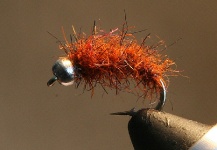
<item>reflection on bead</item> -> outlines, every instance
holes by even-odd
[[[68,58],[62,57],[58,59],[54,64],[52,68],[52,70],[54,75],[55,76],[51,78],[47,83],[48,86],[52,86],[53,85],[55,81],[57,81],[61,84],[66,86],[71,85],[73,84],[75,75],[74,68],[71,61]]]

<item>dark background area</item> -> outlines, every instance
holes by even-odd
[[[46,85],[46,81],[52,76],[51,68],[55,60],[60,56],[65,54],[59,50],[55,39],[46,33],[49,31],[57,37],[62,40],[61,26],[63,26],[68,36],[71,32],[71,25],[74,25],[77,30],[82,26],[82,30],[89,35],[94,20],[100,19],[100,26],[107,31],[114,28],[121,27],[124,20],[124,8],[127,13],[127,21],[130,26],[135,26],[137,30],[148,29],[147,31],[136,34],[137,39],[141,41],[150,32],[153,37],[158,36],[169,45],[181,37],[182,39],[172,46],[169,47],[164,53],[176,61],[178,70],[183,70],[182,74],[189,77],[171,77],[168,92],[167,102],[164,111],[193,120],[208,124],[213,124],[217,122],[217,102],[216,98],[217,82],[217,8],[217,1],[212,1],[192,0],[188,1],[168,0],[162,1],[156,0],[152,0],[127,1],[123,0],[111,1],[104,0],[98,1],[94,0],[90,1],[84,0],[78,1],[68,0],[56,1],[58,0],[48,1],[11,1],[1,0],[0,4],[1,24],[0,45],[1,77],[0,112],[0,149],[11,150],[61,150],[68,150],[75,149],[80,150],[87,149],[91,150],[100,149],[104,150],[117,149],[124,149],[129,150],[133,149],[128,133],[127,126],[130,117],[124,116],[110,116],[109,113],[119,111],[129,110],[135,106],[139,108],[148,106],[136,101],[138,98],[133,95],[122,93],[116,96],[114,91],[108,90],[109,94],[102,95],[103,90],[99,88],[95,92],[95,94],[91,100],[91,93],[87,91],[82,95],[82,88],[76,90],[74,86],[66,87],[57,84],[49,89]]]

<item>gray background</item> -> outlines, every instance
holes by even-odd
[[[139,41],[150,32],[153,36],[157,35],[169,45],[181,37],[182,39],[172,46],[166,51],[170,58],[175,59],[179,70],[183,70],[183,74],[190,78],[180,77],[170,78],[170,83],[168,91],[168,101],[163,111],[208,124],[213,124],[217,122],[217,102],[216,98],[217,82],[217,71],[216,67],[217,59],[217,1],[210,1],[193,0],[187,1],[167,0],[163,1],[155,0],[144,0],[134,1],[116,0],[110,1],[104,0],[98,1],[94,0],[90,1],[85,0],[77,1],[70,0],[30,1],[26,0],[18,1],[11,1],[1,0],[0,5],[1,22],[0,47],[1,78],[0,111],[0,149],[9,150],[68,150],[75,149],[79,150],[88,149],[92,150],[97,149],[126,149],[128,150],[133,149],[128,133],[127,126],[130,117],[124,116],[110,116],[109,113],[124,110],[128,110],[135,106],[140,107],[146,107],[148,106],[136,101],[137,97],[122,92],[117,97],[112,90],[102,96],[103,90],[99,88],[91,100],[90,92],[82,93],[82,89],[76,89],[72,86],[67,88],[57,84],[49,89],[46,85],[47,80],[52,76],[51,67],[56,59],[64,54],[59,50],[55,39],[48,35],[47,30],[62,40],[61,26],[63,26],[68,36],[71,32],[71,27],[72,23],[78,30],[81,26],[83,31],[89,34],[94,20],[100,19],[101,27],[107,30],[121,26],[124,19],[124,9],[126,10],[128,23],[130,25],[135,25],[137,30],[148,29],[147,31],[135,35]]]

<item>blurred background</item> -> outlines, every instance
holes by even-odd
[[[123,93],[116,95],[114,91],[108,90],[108,94],[102,94],[103,90],[99,88],[95,91],[95,95],[91,99],[91,93],[87,91],[83,93],[82,88],[75,89],[74,86],[66,87],[56,84],[52,87],[48,88],[46,82],[52,77],[51,67],[57,58],[65,54],[59,50],[55,39],[48,34],[47,30],[61,40],[63,40],[61,28],[63,26],[68,37],[71,32],[71,25],[74,25],[78,31],[80,27],[85,33],[89,34],[94,20],[98,20],[101,27],[106,30],[121,27],[124,21],[124,8],[127,14],[127,19],[129,26],[135,26],[137,30],[147,29],[147,31],[136,34],[137,39],[140,41],[149,33],[154,37],[157,35],[169,45],[181,38],[183,39],[168,48],[164,53],[168,55],[171,59],[175,60],[179,70],[183,71],[182,74],[189,77],[171,77],[168,92],[167,102],[164,111],[180,116],[207,124],[213,124],[217,123],[217,101],[216,97],[217,85],[217,9],[217,2],[213,1],[191,0],[187,1],[169,0],[160,1],[156,0],[151,1],[147,0],[130,1],[120,0],[111,1],[103,0],[99,1],[95,0],[90,1],[86,0],[75,1],[73,0],[62,0],[32,1],[24,0],[20,1],[2,0],[0,2],[1,25],[0,44],[1,77],[0,112],[0,149],[9,150],[31,150],[68,150],[75,149],[80,150],[87,149],[91,150],[100,149],[104,150],[117,149],[122,149],[129,150],[133,149],[128,133],[127,125],[130,117],[126,116],[110,116],[108,113],[128,110],[134,107],[148,107],[148,106],[138,102],[134,95]]]

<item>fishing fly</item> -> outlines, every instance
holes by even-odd
[[[166,98],[166,78],[177,71],[171,68],[176,64],[164,54],[163,56],[158,48],[161,42],[154,46],[153,45],[149,46],[145,42],[150,35],[149,34],[144,38],[141,44],[135,39],[135,32],[129,32],[132,27],[128,27],[126,19],[121,29],[116,28],[107,32],[97,27],[94,22],[92,32],[88,37],[86,34],[82,33],[77,34],[73,26],[72,27],[74,35],[70,36],[71,42],[68,41],[66,37],[63,28],[62,30],[65,42],[64,43],[59,41],[61,50],[65,51],[65,57],[60,57],[54,64],[52,68],[53,74],[54,75],[47,83],[48,86],[52,86],[57,80],[61,84],[66,86],[74,84],[78,87],[82,82],[85,90],[92,90],[91,95],[94,95],[94,88],[99,84],[106,92],[106,87],[113,89],[115,89],[117,94],[121,91],[125,91],[135,93],[142,93],[143,97],[152,97],[153,94],[158,95],[159,101],[155,109],[160,110],[162,109]],[[74,42],[72,42],[72,36],[75,38]]]

